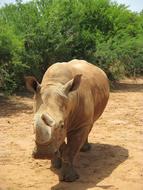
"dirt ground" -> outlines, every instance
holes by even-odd
[[[130,80],[121,81],[121,83],[116,86],[116,90],[111,91],[110,99],[105,111],[100,119],[96,122],[90,135],[89,141],[92,143],[92,151],[85,153],[80,153],[75,163],[77,170],[80,175],[80,179],[72,183],[59,182],[57,173],[51,169],[49,160],[36,160],[31,157],[31,153],[34,146],[33,135],[33,123],[32,100],[29,96],[13,96],[9,98],[4,98],[1,94],[0,99],[0,190],[70,190],[143,190],[143,79],[137,79],[136,81]]]

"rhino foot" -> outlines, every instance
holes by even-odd
[[[79,179],[79,176],[76,171],[73,167],[73,166],[66,163],[65,165],[65,162],[62,166],[60,178],[60,181],[71,182],[75,181],[75,180]]]
[[[51,160],[52,167],[58,169],[60,169],[62,165],[62,161],[61,158],[57,157],[55,157],[55,158]]]
[[[82,147],[80,150],[82,152],[86,152],[90,150],[91,148],[91,143],[90,145],[87,141]]]

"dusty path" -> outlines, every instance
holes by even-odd
[[[118,89],[111,93],[110,100],[104,113],[95,125],[90,135],[90,141],[92,144],[92,150],[87,153],[81,153],[77,159],[76,166],[81,178],[77,182],[71,183],[59,183],[57,174],[50,169],[50,161],[46,160],[35,160],[31,158],[31,154],[34,142],[33,143],[32,106],[32,98],[17,96],[6,99],[0,96],[0,190],[61,190],[100,190],[104,189],[113,190],[143,190],[143,84],[143,80],[131,81],[127,80],[128,84],[121,83],[118,87]]]

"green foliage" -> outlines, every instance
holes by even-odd
[[[18,88],[21,88],[23,84],[23,76],[30,74],[35,75],[40,80],[47,67],[58,61],[67,61],[74,58],[84,59],[93,63],[101,67],[107,74],[111,80],[117,80],[125,75],[130,76],[135,76],[143,73],[143,13],[135,13],[130,11],[123,5],[119,5],[108,0],[56,0],[34,0],[24,4],[21,0],[17,0],[16,4],[6,5],[0,9],[0,25],[2,26],[0,29],[0,87],[5,90],[11,93]]]
[[[13,92],[17,87],[17,85],[21,84],[20,79],[21,81],[21,76],[20,74],[25,66],[22,64],[21,59],[22,45],[20,40],[15,36],[10,28],[6,28],[6,26],[3,30],[3,34],[1,31],[0,36],[0,85],[2,88],[3,89],[9,93]]]

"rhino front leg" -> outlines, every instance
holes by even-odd
[[[84,128],[76,130],[77,131],[72,132],[67,135],[67,144],[64,148],[62,152],[62,165],[61,172],[60,181],[72,182],[78,179],[79,177],[78,173],[76,171],[73,165],[73,162],[78,153],[79,153],[80,149],[83,145],[87,137],[88,133],[88,128],[84,127]]]
[[[60,177],[60,181],[72,182],[78,179],[79,177],[79,176],[75,169],[74,168],[72,163],[67,163],[63,161],[62,164],[61,174]]]
[[[62,165],[61,153],[62,151],[66,145],[65,141],[60,147],[58,153],[54,155],[54,156],[51,161],[52,166],[53,168],[60,169]]]
[[[55,155],[53,159],[51,161],[52,167],[58,169],[60,169],[62,165],[62,161],[61,158],[56,155]]]
[[[86,152],[90,150],[91,149],[91,145],[92,144],[88,143],[88,139],[86,139],[85,143],[83,145],[80,150],[82,152]]]

